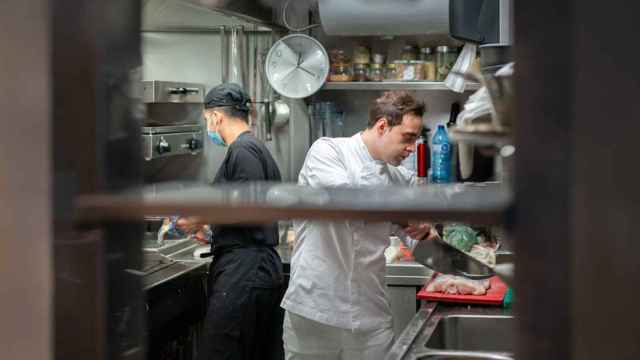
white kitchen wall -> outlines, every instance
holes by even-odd
[[[204,84],[207,91],[221,82],[222,74],[220,58],[221,42],[220,35],[216,32],[206,32],[142,32],[143,80],[159,80],[193,82]],[[154,160],[145,165],[146,180],[151,182],[176,179],[205,181],[209,182],[213,179],[226,151],[206,140],[203,154],[196,156],[183,156]],[[304,159],[308,145],[308,123],[305,104],[301,101],[289,100],[292,110],[292,120],[295,126],[293,161],[289,158],[289,132],[287,127],[274,130],[273,140],[266,143],[279,166],[285,180],[295,179]],[[159,116],[170,113],[166,107],[170,105],[155,106],[150,113]],[[204,125],[199,107],[187,117]],[[266,34],[248,33],[248,36],[266,36]]]

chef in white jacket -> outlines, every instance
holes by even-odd
[[[286,359],[383,359],[390,349],[394,338],[390,305],[386,296],[384,279],[386,267],[384,253],[390,242],[389,236],[397,230],[392,223],[371,223],[363,221],[323,221],[301,220],[294,223],[297,238],[291,261],[291,275],[289,285],[281,306],[286,310],[283,335]],[[316,187],[363,187],[387,185],[410,185],[416,181],[411,172],[398,165],[415,150],[415,142],[420,134],[425,105],[405,91],[391,91],[377,99],[371,108],[367,129],[349,138],[321,138],[312,145],[299,176],[298,185]],[[410,246],[433,233],[428,223],[403,228],[405,242]]]

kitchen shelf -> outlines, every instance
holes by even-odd
[[[256,183],[208,186],[202,184],[180,183],[151,185],[119,194],[103,194],[83,195],[75,198],[76,220],[81,223],[98,223],[117,220],[140,220],[149,215],[166,216],[170,215],[195,216],[208,223],[221,224],[251,223],[256,224],[291,219],[342,220],[389,221],[406,224],[408,219],[447,220],[491,225],[503,223],[504,214],[511,202],[511,193],[500,183],[430,185],[422,187],[333,188],[316,188],[304,187],[289,183]]]
[[[325,90],[369,90],[373,91],[386,90],[412,90],[435,91],[452,91],[442,82],[416,81],[385,81],[381,82],[326,82],[322,89]],[[480,88],[480,84],[476,83],[468,83],[466,86],[465,91],[472,91]]]
[[[512,136],[508,133],[504,132],[472,132],[454,128],[449,130],[449,136],[453,142],[462,142],[475,145],[487,146],[492,145],[498,147],[509,145],[513,145],[514,143]]]

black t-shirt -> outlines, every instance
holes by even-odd
[[[213,184],[248,182],[257,181],[281,181],[281,176],[277,164],[264,144],[259,141],[249,132],[244,132],[230,146],[214,180]],[[261,226],[231,225],[221,225],[213,227],[213,237],[212,248],[215,253],[232,248],[262,246],[274,246],[278,244],[278,230],[277,223]]]

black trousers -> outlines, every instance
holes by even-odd
[[[282,265],[278,255],[273,248],[242,248],[230,250],[216,256],[210,268],[209,281],[210,296],[203,335],[198,353],[198,360],[239,359],[243,360],[258,359],[284,360],[282,333],[284,311],[280,307],[283,291]]]

